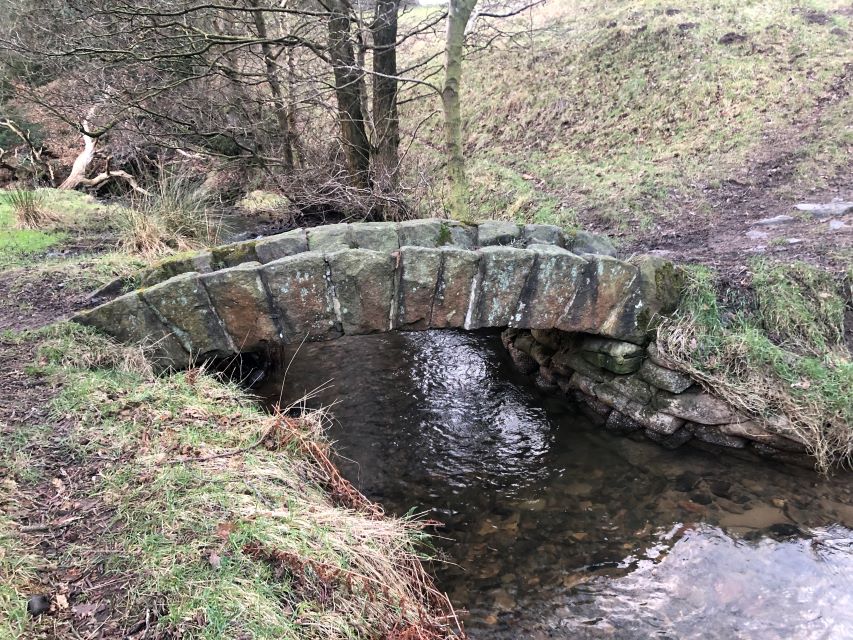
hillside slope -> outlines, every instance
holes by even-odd
[[[853,4],[839,0],[816,0],[807,4],[782,0],[667,3],[661,0],[610,0],[574,3],[553,0],[533,12],[534,33],[472,57],[466,64],[465,125],[473,210],[479,218],[496,217],[574,225],[605,231],[619,238],[625,250],[660,250],[677,259],[732,264],[754,253],[786,254],[841,269],[851,254],[850,215],[833,222],[795,218],[783,225],[753,225],[759,219],[791,213],[793,203],[853,200]],[[436,115],[421,132],[412,152],[416,169],[427,175],[438,172],[442,162],[440,120]],[[414,108],[423,112],[436,105],[421,103]],[[441,45],[437,41],[418,43],[419,48]],[[421,122],[411,112],[407,122]]]

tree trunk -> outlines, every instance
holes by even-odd
[[[445,54],[445,79],[442,91],[442,99],[447,160],[447,176],[450,190],[449,201],[451,216],[457,219],[465,221],[469,220],[467,179],[465,173],[461,111],[461,89],[465,31],[477,0],[450,0],[448,12]]]
[[[399,146],[399,120],[397,104],[398,83],[397,78],[396,44],[398,28],[398,16],[399,0],[377,0],[373,28],[373,42],[374,46],[373,63],[373,122],[376,134],[374,158],[373,178],[383,192],[392,193],[396,190],[398,182]]]
[[[352,184],[356,187],[369,189],[370,149],[362,106],[363,71],[356,64],[353,45],[350,31],[351,21],[347,7],[341,0],[330,3],[329,28],[329,52],[334,70],[335,86],[341,130],[342,141]]]
[[[290,129],[290,120],[287,107],[285,103],[280,81],[278,75],[278,71],[271,47],[268,41],[267,29],[264,14],[260,10],[252,12],[258,36],[261,41],[261,48],[264,59],[266,79],[271,91],[278,127],[283,143],[283,162],[286,171],[293,172],[294,166],[292,136]],[[256,0],[250,0],[250,5],[256,8],[259,6]]]
[[[57,187],[62,190],[74,190],[85,179],[85,175],[88,168],[94,157],[97,139],[90,136],[85,133],[88,127],[87,120],[82,123],[84,147],[83,151],[78,155],[73,164],[69,176]]]

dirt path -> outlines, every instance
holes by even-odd
[[[112,512],[103,503],[90,497],[92,483],[102,466],[116,462],[70,449],[68,433],[76,427],[71,419],[52,415],[51,405],[61,391],[61,382],[39,375],[31,366],[38,361],[37,340],[0,337],[0,437],[9,447],[0,462],[0,482],[6,488],[0,510],[20,528],[15,537],[23,549],[38,560],[35,580],[31,582],[29,595],[33,605],[49,607],[34,625],[34,638],[126,638],[129,632],[145,630],[145,620],[139,623],[118,618],[128,614],[121,609],[122,593],[131,578],[104,573],[104,562],[109,558],[107,550],[93,549],[88,562],[68,564],[63,550],[69,545],[87,540],[98,541],[111,526]],[[19,331],[38,328],[51,323],[86,304],[85,296],[67,293],[60,273],[53,274],[47,281],[20,288],[21,269],[0,273],[0,328]]]

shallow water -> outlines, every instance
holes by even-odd
[[[685,447],[676,451],[606,433],[579,407],[539,393],[528,378],[515,372],[495,333],[426,332],[349,338],[303,346],[290,367],[282,396],[285,403],[328,382],[312,404],[334,404],[335,424],[331,431],[345,476],[392,513],[420,512],[445,523],[439,545],[452,563],[435,566],[440,587],[448,591],[456,607],[467,609],[466,628],[473,638],[853,638],[853,476],[846,474],[827,480],[807,471]],[[281,378],[268,381],[258,392],[274,403],[282,393]]]

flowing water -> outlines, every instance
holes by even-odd
[[[447,591],[457,607],[466,609],[465,626],[472,638],[853,638],[853,478],[850,474],[824,479],[808,471],[684,447],[676,451],[603,432],[592,417],[563,399],[541,395],[528,378],[514,372],[496,334],[452,332],[426,332],[359,337],[303,346],[290,367],[283,389],[284,402],[331,381],[312,403],[333,405],[336,421],[331,431],[345,476],[393,514],[423,513],[444,523],[438,544],[451,563],[434,566],[440,587]],[[267,381],[259,392],[273,403],[282,395],[281,377]]]

